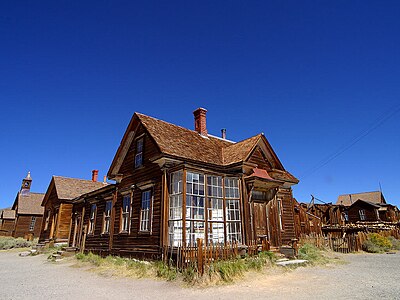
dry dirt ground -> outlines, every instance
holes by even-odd
[[[85,270],[71,267],[67,262],[54,263],[46,261],[46,257],[42,255],[30,257],[18,257],[17,252],[0,252],[0,299],[174,299],[273,299],[400,299],[400,253],[394,254],[352,254],[341,256],[348,263],[327,267],[307,267],[285,272],[275,268],[264,273],[252,273],[239,282],[235,284],[209,288],[194,288],[182,287],[175,283],[145,279],[117,278],[106,278]]]

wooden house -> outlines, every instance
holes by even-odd
[[[0,213],[0,236],[11,236],[13,232],[15,225],[15,211],[11,209],[3,209]]]
[[[371,222],[380,221],[379,212],[380,205],[376,204],[372,202],[359,199],[350,205],[347,210],[348,218],[349,223],[355,223],[359,221],[367,222]]]
[[[40,233],[40,229],[43,216],[43,208],[41,205],[44,195],[43,193],[35,193],[30,191],[32,180],[29,171],[27,177],[23,179],[20,191],[18,192],[12,208],[15,212],[15,224],[13,232],[13,237],[22,237],[26,238],[31,237],[38,237]]]
[[[72,211],[72,200],[80,195],[100,188],[108,184],[97,181],[98,171],[93,169],[92,174],[92,180],[88,180],[58,176],[53,176],[41,204],[44,209],[44,218],[41,226],[39,243],[46,243],[52,241],[55,243],[64,243],[68,242],[71,227]]]
[[[226,139],[224,130],[221,138],[208,134],[206,126],[206,109],[199,108],[194,112],[195,130],[191,130],[138,113],[134,114],[127,128],[108,172],[108,178],[117,184],[81,196],[75,199],[72,226],[70,240],[70,244],[88,251],[140,257],[160,257],[164,250],[183,245],[195,245],[198,238],[202,239],[204,244],[237,243],[244,245],[267,239],[272,247],[279,248],[289,246],[296,238],[294,215],[294,205],[291,186],[297,184],[298,180],[285,169],[263,133],[239,142],[233,142]]]
[[[375,191],[371,192],[367,192],[341,195],[339,196],[336,204],[345,206],[345,215],[348,222],[353,223],[359,221],[376,221],[395,222],[399,222],[398,208],[395,206],[387,203],[386,200],[381,191]]]

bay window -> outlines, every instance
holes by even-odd
[[[238,179],[234,177],[226,177],[210,175],[187,171],[185,176],[181,170],[170,175],[169,198],[169,243],[171,246],[190,245],[195,245],[198,238],[205,240],[209,244],[216,244],[228,242],[237,242],[242,243],[240,203],[240,196]],[[183,207],[184,199],[186,205]],[[185,195],[183,187],[185,185]]]

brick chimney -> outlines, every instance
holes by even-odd
[[[92,180],[93,182],[97,182],[98,178],[98,170],[92,170]]]
[[[222,139],[226,139],[226,129],[224,128],[222,129],[221,130],[221,137]]]
[[[193,112],[195,120],[195,131],[196,131],[202,135],[205,136],[207,136],[206,117],[207,110],[203,108],[198,108]]]

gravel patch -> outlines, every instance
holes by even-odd
[[[83,269],[71,267],[69,262],[52,263],[47,261],[44,255],[24,257],[20,257],[14,252],[0,252],[0,299],[171,299],[175,297],[190,299],[316,299],[400,299],[400,252],[392,255],[384,254],[352,254],[340,256],[348,263],[324,267],[302,267],[284,273],[280,268],[275,268],[262,273],[249,273],[245,279],[236,284],[209,288],[192,288],[182,287],[175,283],[146,279],[116,278],[106,278]]]

